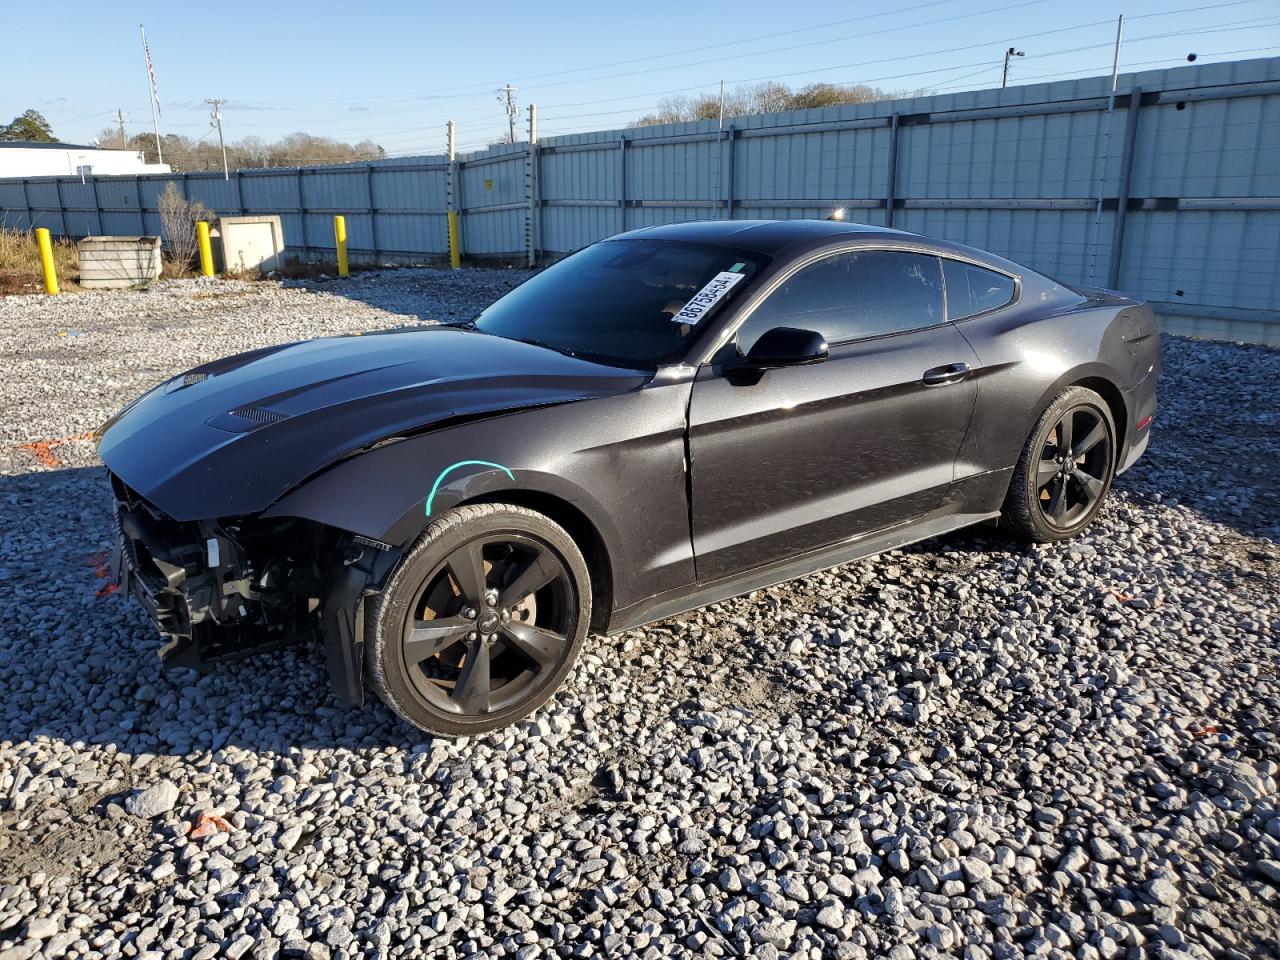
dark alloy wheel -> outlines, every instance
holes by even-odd
[[[572,666],[586,631],[591,603],[589,577],[577,547],[562,529],[538,513],[510,505],[488,504],[457,509],[436,522],[402,562],[376,606],[367,652],[372,683],[385,701],[401,716],[427,731],[452,735],[477,733],[508,724],[536,709],[555,692]]]
[[[1002,513],[1002,525],[1021,537],[1040,543],[1073,537],[1093,520],[1108,491],[1114,474],[1116,454],[1115,428],[1107,403],[1095,392],[1077,385],[1059,395],[1041,417],[1028,440],[1014,474]]]

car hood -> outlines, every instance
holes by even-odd
[[[598,364],[539,347],[473,331],[445,328],[419,328],[368,335],[320,339],[261,349],[206,364],[165,382],[127,407],[100,430],[98,451],[105,464],[126,484],[176,520],[191,520],[257,513],[306,478],[340,458],[379,441],[468,417],[627,392],[642,385],[650,374]]]

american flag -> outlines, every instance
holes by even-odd
[[[159,95],[151,56],[144,32],[143,36],[144,50],[146,60],[147,68],[150,80],[152,99],[156,110],[157,116],[161,114]]]

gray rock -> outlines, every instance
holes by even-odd
[[[134,816],[147,819],[159,817],[173,810],[179,795],[178,787],[170,780],[161,780],[134,794],[126,799],[126,810]]]
[[[1150,899],[1156,903],[1167,906],[1175,905],[1181,898],[1181,894],[1176,885],[1164,878],[1157,878],[1150,881],[1146,887],[1146,892]]]
[[[25,932],[27,938],[42,940],[49,939],[59,932],[59,924],[53,917],[46,916],[28,919]]]
[[[830,929],[842,929],[845,922],[845,911],[837,904],[832,903],[825,906],[817,912],[816,919],[819,924]]]
[[[1119,850],[1106,838],[1094,837],[1090,842],[1090,848],[1093,858],[1102,863],[1111,864],[1119,861],[1121,857]]]
[[[984,883],[991,880],[993,875],[991,865],[974,857],[966,857],[959,862],[965,878],[969,883],[974,884]]]
[[[1255,863],[1254,867],[1257,873],[1273,883],[1280,884],[1280,861],[1267,859],[1261,859]]]

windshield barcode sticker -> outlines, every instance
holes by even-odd
[[[672,317],[673,322],[685,324],[695,324],[739,282],[744,279],[745,274],[722,271],[709,282]]]

